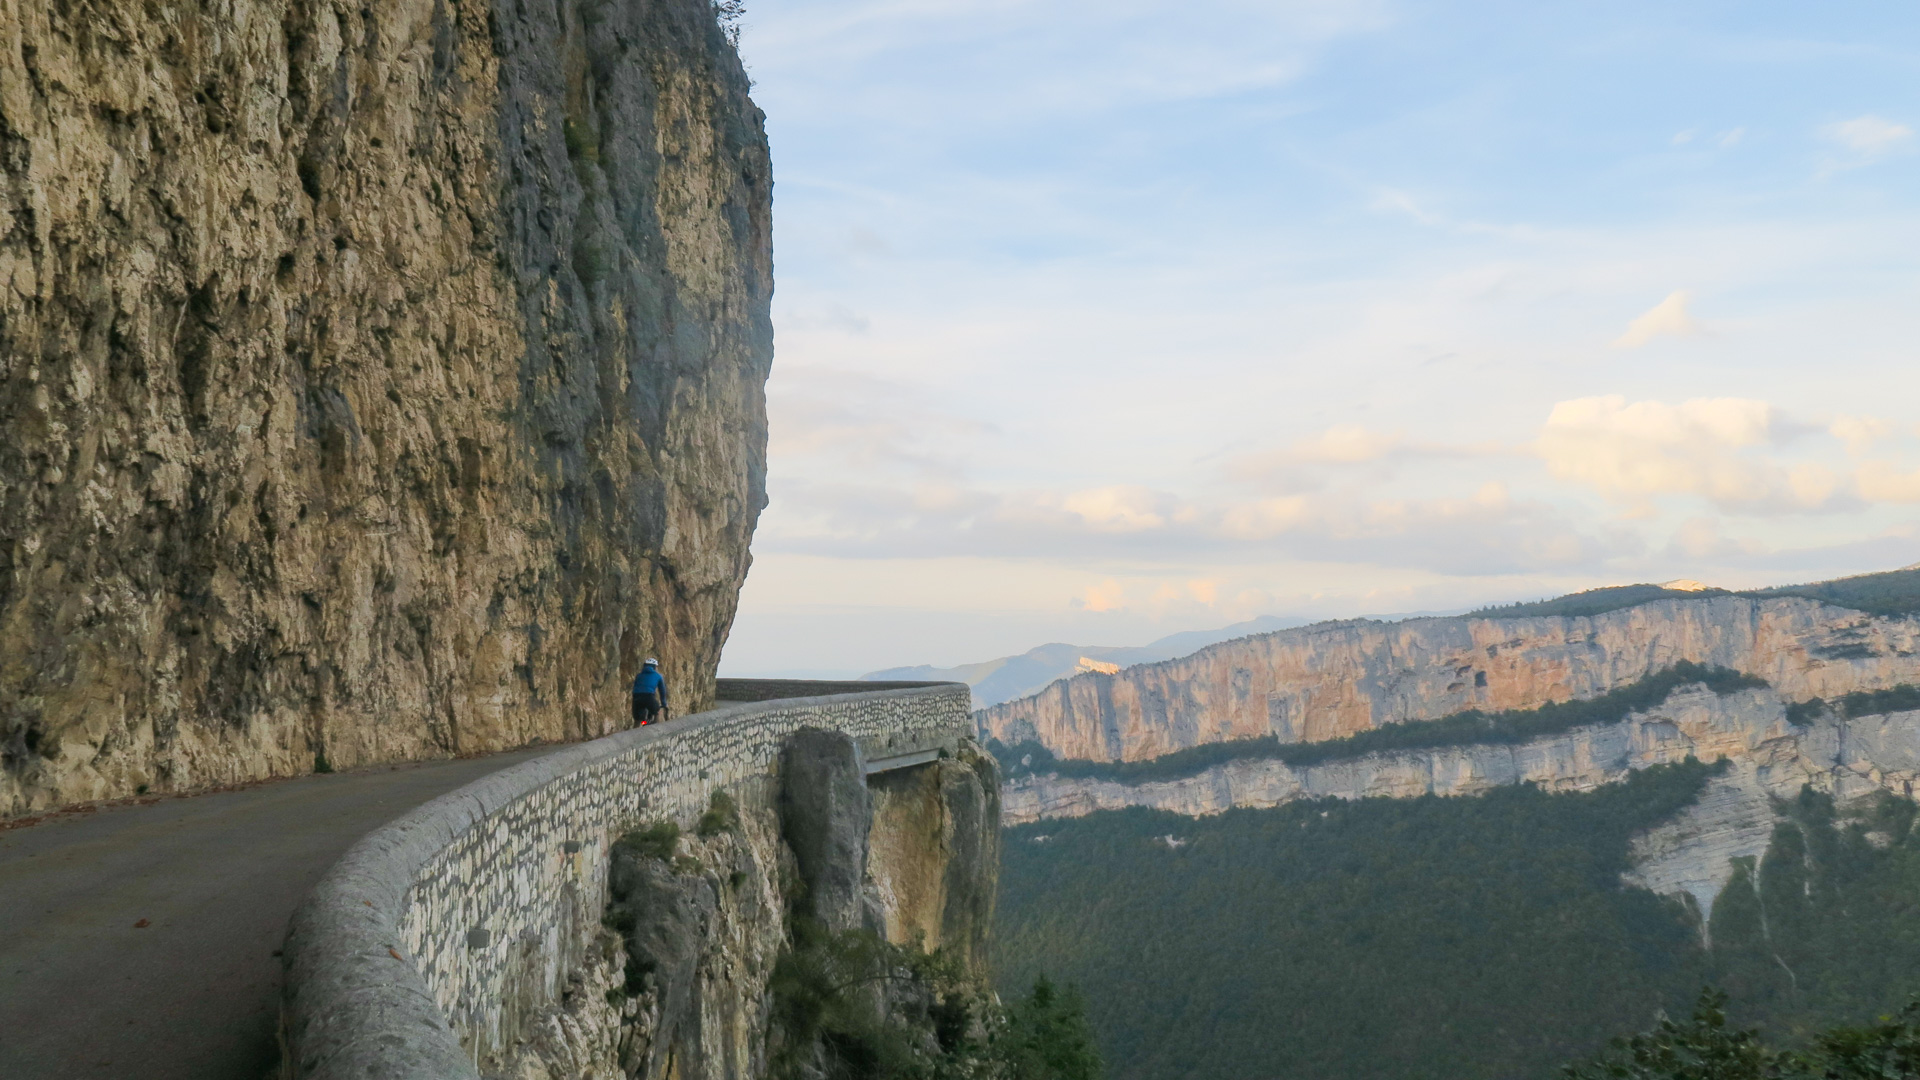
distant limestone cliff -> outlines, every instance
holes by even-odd
[[[1592,614],[1532,614],[1525,609],[1387,623],[1365,620],[1325,623],[1223,642],[1181,659],[1065,678],[1030,697],[983,709],[976,715],[984,734],[1008,745],[1037,741],[1057,757],[1098,761],[1140,761],[1205,744],[1270,736],[1283,743],[1327,741],[1403,722],[1436,719],[1470,709],[1512,710],[1593,697],[1687,661],[1758,676],[1790,703],[1920,682],[1920,618],[1898,613],[1879,614],[1806,596],[1700,593],[1684,600],[1653,588],[1662,597]]]
[[[1704,922],[1741,861],[1764,855],[1785,807],[1805,788],[1848,804],[1884,792],[1912,801],[1920,784],[1920,619],[1908,613],[1920,574],[1910,570],[1795,590],[1742,595],[1672,584],[1611,590],[1465,617],[1325,624],[1226,642],[1181,660],[1072,677],[1032,697],[975,713],[1013,776],[1005,791],[1005,818],[1011,825],[1135,806],[1202,816],[1238,807],[1272,807],[1302,799],[1474,795],[1517,783],[1554,791],[1587,791],[1624,780],[1632,771],[1691,758],[1723,763],[1696,804],[1636,840],[1630,880],[1662,893],[1687,896]]]
[[[682,709],[708,701],[764,495],[764,385],[771,358],[770,169],[761,117],[733,48],[707,0],[507,6],[384,0],[160,6],[108,0],[90,5],[21,4],[0,15],[0,628],[0,817],[59,804],[599,734],[622,717],[624,682],[647,653],[661,657]]]

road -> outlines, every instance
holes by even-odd
[[[411,808],[493,771],[556,749],[550,746],[473,759],[392,766],[268,783],[242,790],[107,808],[0,832],[0,1079],[19,1080],[136,1077],[146,1080],[261,1080],[278,1061],[275,1039],[281,978],[278,954],[289,917],[309,889],[357,838]]]

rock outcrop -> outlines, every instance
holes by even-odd
[[[1772,690],[1756,689],[1721,695],[1695,685],[1675,692],[1659,707],[1630,715],[1618,723],[1586,727],[1518,744],[1484,744],[1370,754],[1297,767],[1272,758],[1230,761],[1186,778],[1138,784],[1050,775],[1029,776],[1008,784],[1004,793],[1004,819],[1011,825],[1139,805],[1189,815],[1213,814],[1234,807],[1269,807],[1304,798],[1472,796],[1506,784],[1530,783],[1553,791],[1582,791],[1624,779],[1631,770],[1692,758],[1730,763],[1726,772],[1709,780],[1697,803],[1635,842],[1633,882],[1662,893],[1688,894],[1705,921],[1732,871],[1732,859],[1765,853],[1776,821],[1775,800],[1791,800],[1806,785],[1844,801],[1883,790],[1911,800],[1920,781],[1920,710],[1848,718],[1828,709],[1801,725],[1791,722],[1785,705]]]
[[[1393,723],[1446,716],[1466,709],[1507,710],[1593,697],[1685,661],[1736,670],[1767,679],[1779,696],[1795,701],[1920,682],[1920,618],[1878,616],[1795,597],[1663,599],[1598,616],[1425,618],[1391,623],[1364,620],[1321,624],[1228,641],[1177,660],[1067,678],[1031,697],[981,710],[976,716],[983,734],[1010,744],[1037,740],[1059,757],[1111,761],[1148,759],[1204,743],[1273,736],[1286,743],[1328,740]]]
[[[481,1062],[483,1076],[521,1080],[557,1080],[562,1077],[724,1080],[772,1075],[772,1055],[785,1053],[786,1074],[833,1078],[844,1074],[812,1063],[822,1048],[800,1045],[817,1036],[781,1027],[820,1002],[782,1002],[797,980],[778,981],[776,970],[809,940],[865,932],[910,952],[940,949],[983,982],[999,867],[999,780],[996,762],[968,741],[955,756],[868,777],[854,739],[824,730],[806,730],[790,738],[777,780],[742,783],[690,834],[659,827],[624,839],[613,848],[605,932],[594,933],[557,1004],[523,1023],[523,1034]],[[927,986],[911,971],[898,971],[853,995],[879,1011],[876,1021],[926,1028]]]
[[[648,652],[661,657],[682,710],[708,700],[764,494],[764,384],[771,358],[770,174],[765,138],[739,62],[707,0],[516,5],[454,0],[240,0],[158,7],[119,0],[0,1],[0,429],[0,817],[69,802],[601,734],[621,717],[625,681]]]

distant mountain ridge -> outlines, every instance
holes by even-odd
[[[1482,608],[1468,613],[1473,617],[1509,617],[1549,615],[1594,616],[1663,599],[1696,599],[1730,595],[1754,598],[1796,596],[1881,615],[1911,614],[1920,610],[1920,563],[1896,570],[1852,576],[1823,582],[1739,591],[1726,590],[1683,579],[1657,585],[1643,584],[1602,587],[1545,600]]]
[[[1085,646],[1062,643],[1043,644],[1020,654],[946,668],[924,665],[898,667],[871,672],[860,677],[864,681],[942,680],[966,682],[972,687],[976,707],[983,708],[1036,693],[1056,681],[1089,670],[1101,670],[1095,664],[1125,666],[1177,659],[1213,644],[1251,635],[1307,625],[1311,621],[1300,617],[1266,615],[1213,630],[1177,632],[1140,647]]]
[[[1009,745],[1036,741],[1058,758],[1132,762],[1203,744],[1268,737],[1291,743],[1341,738],[1383,725],[1433,719],[1469,709],[1522,709],[1598,695],[1684,660],[1764,677],[1791,700],[1842,695],[1920,680],[1920,567],[1739,593],[1710,588],[1643,585],[1613,587],[1455,616],[1388,622],[1364,619],[1325,622],[1217,642],[1181,658],[1135,664],[1113,675],[1077,674],[1028,696],[981,707],[976,716],[983,734]]]

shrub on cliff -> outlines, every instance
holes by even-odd
[[[741,820],[735,802],[725,791],[716,789],[711,795],[709,808],[703,813],[696,826],[696,833],[703,838],[710,838],[724,832],[738,831]]]
[[[643,858],[669,860],[674,856],[680,835],[678,826],[673,821],[661,821],[647,827],[627,833],[614,843],[616,849],[624,848]]]

